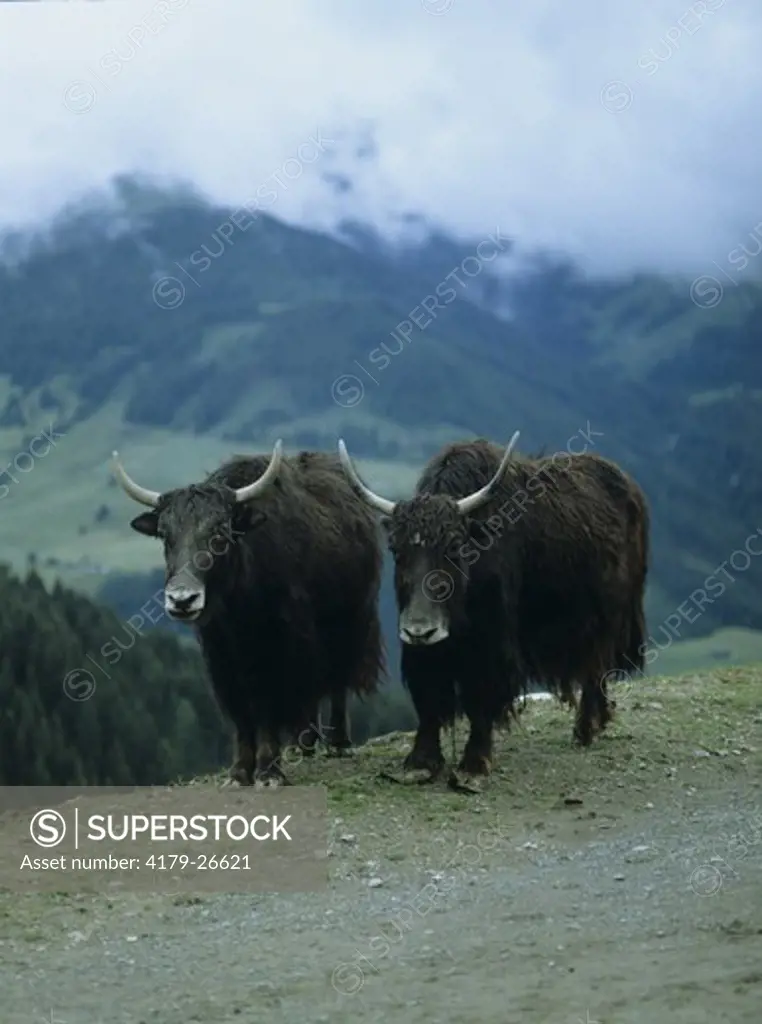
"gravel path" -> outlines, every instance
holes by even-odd
[[[520,1021],[595,1024],[757,1024],[762,1014],[762,810],[757,762],[733,773],[720,759],[699,758],[686,776],[665,790],[664,769],[640,772],[638,786],[610,780],[608,788],[584,787],[579,802],[534,808],[516,789],[480,799],[423,787],[414,797],[414,816],[406,813],[406,787],[380,786],[369,799],[332,810],[331,881],[328,893],[284,896],[122,897],[117,905],[92,897],[2,898],[0,905],[0,1021],[4,1024],[220,1024],[224,1022],[405,1022],[411,1024],[510,1024]],[[591,779],[602,767],[589,759]]]

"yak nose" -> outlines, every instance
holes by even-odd
[[[193,616],[203,608],[203,592],[181,588],[165,591],[165,605],[169,616],[181,618]]]
[[[425,644],[430,641],[439,630],[439,626],[431,626],[419,623],[406,625],[401,628],[401,639],[405,642],[411,644]]]

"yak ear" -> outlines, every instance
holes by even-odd
[[[390,516],[386,515],[381,515],[379,518],[379,522],[382,528],[387,535],[390,529],[392,520]]]
[[[244,503],[236,506],[236,515],[234,519],[234,525],[240,530],[246,533],[253,532],[263,525],[267,519],[267,514],[257,509],[253,510]]]
[[[484,520],[467,515],[465,525],[467,534],[471,539],[478,538],[480,541],[484,539],[486,527]]]
[[[140,514],[131,521],[130,525],[133,529],[142,534],[151,537],[156,537],[158,534],[158,514],[154,509]]]
[[[257,510],[250,515],[249,529],[252,531],[257,529],[263,525],[266,522],[268,518],[267,514],[259,510]]]

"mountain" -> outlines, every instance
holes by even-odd
[[[653,561],[647,607],[654,630],[762,525],[762,356],[760,346],[762,287],[754,279],[728,290],[712,309],[691,301],[689,282],[644,276],[613,282],[586,279],[571,265],[548,259],[505,278],[475,252],[511,251],[511,242],[498,234],[491,247],[434,234],[418,247],[391,248],[357,225],[347,225],[333,238],[210,204],[187,189],[163,190],[139,179],[116,180],[112,197],[85,200],[35,236],[6,235],[0,251],[0,441],[5,469],[0,481],[0,557],[18,567],[34,551],[42,572],[94,595],[109,574],[149,573],[160,566],[160,548],[128,530],[134,507],[109,478],[108,456],[117,447],[129,471],[149,487],[166,488],[197,478],[235,450],[269,449],[279,436],[289,447],[333,448],[342,435],[371,486],[394,497],[409,493],[425,460],[446,441],[481,434],[503,442],[520,428],[522,450],[561,450],[582,431],[640,481],[652,506]],[[701,637],[723,626],[762,629],[762,560],[751,559],[747,570],[734,570],[722,596],[678,627],[682,636]],[[38,432],[54,429],[54,444],[31,443]]]

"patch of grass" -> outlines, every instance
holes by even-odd
[[[650,668],[658,671],[659,675],[675,675],[692,670],[704,669],[710,670],[720,665],[727,667],[762,662],[762,631],[741,627],[733,627],[720,629],[707,636],[678,642],[661,652]]]

